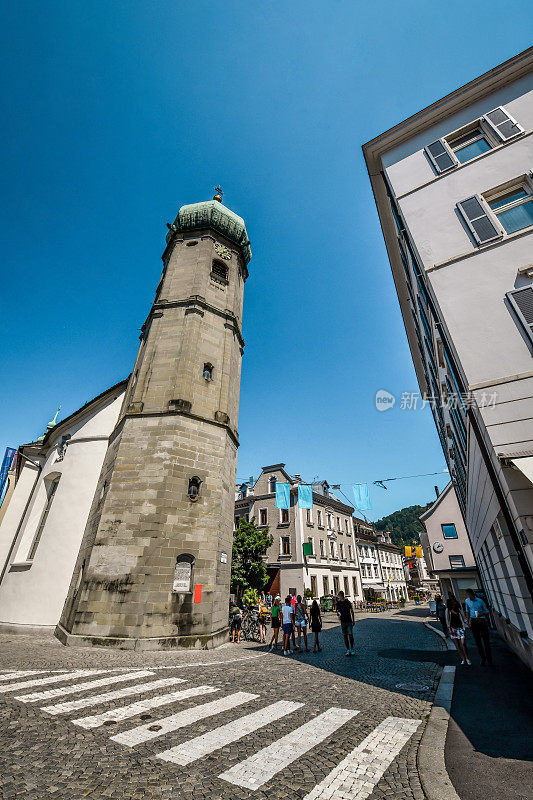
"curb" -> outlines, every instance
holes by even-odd
[[[453,688],[456,668],[452,666],[444,666],[432,707],[419,747],[417,757],[418,770],[423,790],[427,800],[460,800],[446,770],[444,752],[453,694]],[[447,650],[451,649],[450,644],[442,633],[428,623],[423,623],[425,627],[432,631],[444,640]]]

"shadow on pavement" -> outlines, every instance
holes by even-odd
[[[481,666],[472,636],[468,633],[467,644],[472,662],[472,667],[458,667],[456,672],[450,724],[446,741],[445,756],[447,770],[461,800],[522,800],[532,795],[533,779],[533,738],[532,731],[533,709],[533,674],[495,633],[491,635],[491,642],[495,667]]]
[[[454,652],[398,648],[392,649],[390,648],[377,652],[380,657],[396,660],[397,659],[419,663],[425,661],[441,665],[457,665],[457,656]]]

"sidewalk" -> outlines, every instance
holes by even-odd
[[[467,644],[472,663],[472,667],[462,667],[457,660],[453,698],[445,748],[445,760],[447,772],[461,800],[524,800],[533,796],[533,674],[494,632],[490,635],[495,667],[482,667],[472,635],[468,631]]]

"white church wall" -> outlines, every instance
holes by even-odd
[[[6,561],[9,557],[13,542],[20,524],[21,519],[31,494],[39,473],[39,467],[24,460],[20,475],[5,511],[0,527],[0,577],[6,566]]]
[[[69,427],[60,428],[57,438],[52,442],[36,484],[7,569],[0,585],[0,624],[39,626],[55,626],[60,617],[108,444],[108,438],[117,421],[124,393],[120,391],[84,415],[82,409]],[[44,527],[42,521],[47,501],[47,491],[54,480],[58,480],[57,487],[49,507]],[[62,460],[58,460],[58,445],[67,433],[70,437]],[[18,503],[18,524],[24,511]],[[35,538],[41,526],[38,543],[35,547]],[[4,526],[0,527],[0,544]]]

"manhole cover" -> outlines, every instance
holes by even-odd
[[[151,731],[158,731],[162,729],[162,726],[160,725],[155,724],[150,726],[149,726],[148,730]]]
[[[420,692],[428,690],[429,686],[417,683],[396,683],[396,688],[406,691],[416,692]]]

